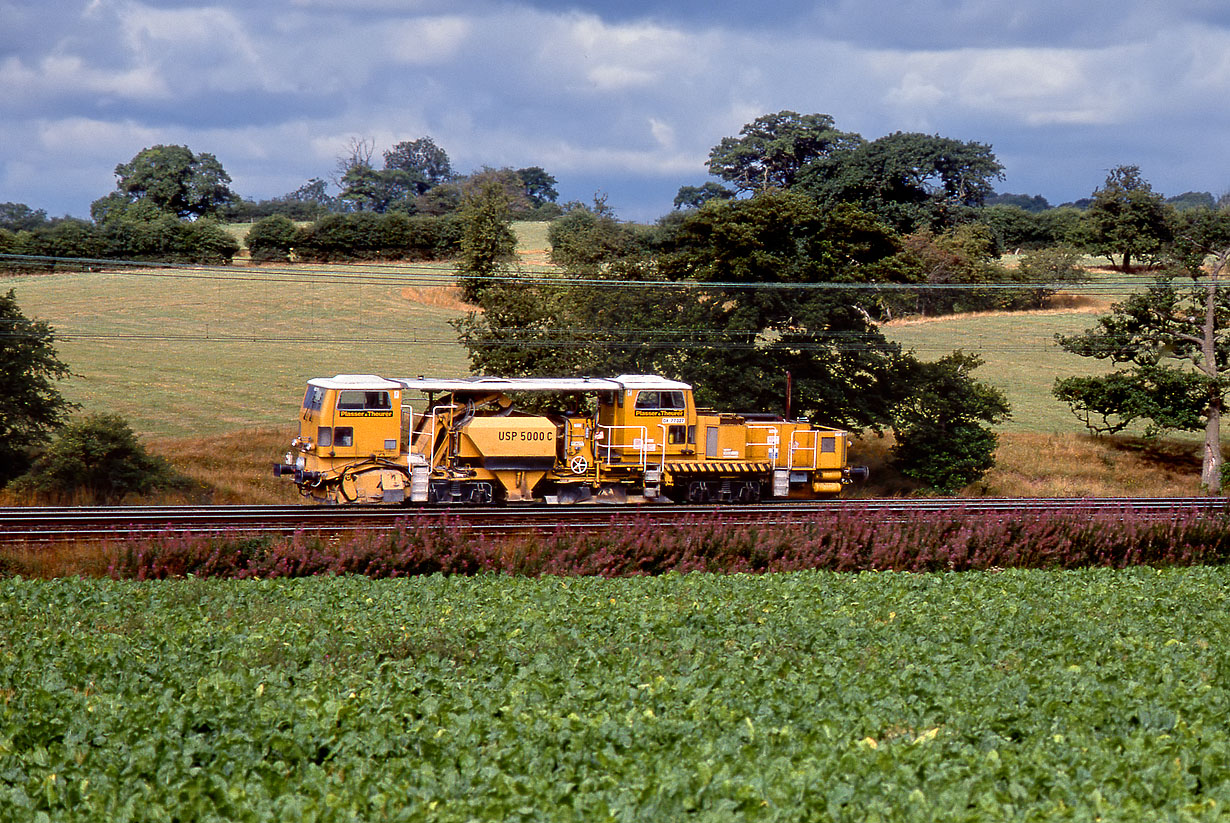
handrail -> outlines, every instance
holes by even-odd
[[[428,452],[427,457],[429,466],[433,471],[436,467],[436,456],[435,452],[437,424],[438,417],[442,416],[439,412],[456,410],[457,404],[435,406],[431,410],[430,415],[425,411],[421,416],[424,419],[430,416],[431,424],[428,434]],[[413,409],[411,409],[412,421],[412,426],[411,431],[413,434]]]
[[[798,469],[815,470],[818,466],[819,444],[820,432],[816,430],[795,430],[791,436],[787,467],[791,470]],[[796,451],[801,452],[810,452],[812,457],[811,465],[794,466],[794,459]],[[811,436],[811,446],[796,444],[795,439],[800,436]]]
[[[605,442],[602,447],[606,450],[605,461],[608,465],[611,461],[611,451],[616,448],[625,450],[630,449],[636,449],[639,453],[639,464],[642,468],[646,465],[647,449],[645,444],[648,432],[647,427],[627,425],[621,426],[610,426],[600,425],[599,430],[612,433],[617,430],[633,430],[639,432],[641,442],[640,446],[634,445],[616,445],[611,442],[613,438],[609,437],[604,437]]]

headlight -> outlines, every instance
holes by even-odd
[[[306,460],[303,456],[299,456],[295,461],[295,467],[301,470],[304,469]]]

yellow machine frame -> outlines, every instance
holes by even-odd
[[[867,470],[848,465],[849,434],[765,415],[728,414],[695,407],[691,385],[651,375],[624,375],[614,378],[471,379],[453,380],[383,378],[373,375],[341,375],[310,380],[300,413],[300,431],[276,474],[292,476],[306,497],[326,503],[447,503],[637,501],[754,502],[763,498],[830,498]],[[519,393],[554,393],[569,410],[548,415],[515,411],[513,396]],[[411,392],[426,397],[417,412],[407,398]]]

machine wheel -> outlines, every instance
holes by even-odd
[[[583,455],[575,455],[570,461],[569,466],[571,471],[577,475],[584,475],[588,470],[588,462]]]

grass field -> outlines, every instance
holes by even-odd
[[[1054,342],[1055,334],[1068,335],[1078,333],[1094,325],[1097,315],[1088,312],[1046,311],[944,317],[890,324],[885,330],[888,337],[915,351],[924,360],[937,359],[957,348],[980,354],[986,362],[974,375],[1002,390],[1011,404],[1013,417],[1003,425],[1002,430],[1051,433],[1084,430],[1067,406],[1052,397],[1051,389],[1056,379],[1077,375],[1103,373],[1105,364],[1062,351]]]
[[[442,289],[399,284],[396,277],[429,271],[448,272],[446,264],[364,267],[235,268],[222,271],[163,270],[125,273],[84,272],[7,279],[27,315],[50,321],[61,339],[60,354],[78,376],[62,385],[67,396],[86,410],[119,411],[142,435],[180,436],[291,422],[306,378],[343,372],[395,375],[456,375],[468,372],[466,356],[448,322],[463,315],[465,308]],[[1095,372],[1101,365],[1060,351],[1053,343],[1055,333],[1074,333],[1091,325],[1095,316],[1085,311],[962,316],[891,324],[886,333],[924,358],[935,358],[957,348],[980,353],[987,362],[977,376],[1005,390],[1014,409],[1006,431],[1059,432],[1079,430],[1079,423],[1049,393],[1056,377]],[[524,258],[541,255],[541,237],[525,242]]]
[[[306,379],[343,372],[411,376],[421,374],[455,375],[467,372],[466,357],[448,323],[463,313],[410,285],[392,284],[387,268],[369,282],[358,269],[347,269],[344,282],[329,274],[302,269],[285,276],[256,268],[200,275],[187,271],[112,274],[93,272],[8,279],[25,314],[49,321],[60,337],[59,352],[77,376],[62,385],[65,395],[88,411],[117,411],[129,419],[135,430],[144,435],[189,436],[293,422]]]
[[[674,575],[616,580],[592,578],[434,577],[376,581],[351,577],[250,581],[0,580],[0,805],[6,819],[243,820],[807,821],[1223,820],[1230,803],[1230,683],[1230,571],[1208,568],[933,574]]]
[[[9,278],[2,285],[13,288],[26,316],[48,321],[58,333],[60,354],[77,376],[61,385],[65,395],[86,411],[115,411],[125,416],[141,436],[173,437],[214,434],[258,426],[292,425],[306,379],[342,373],[451,376],[468,373],[467,358],[448,322],[462,316],[466,308],[444,289],[415,285],[412,274],[448,274],[452,268],[446,263],[341,266],[250,267],[239,265],[222,271],[160,270],[119,273],[91,272]],[[546,258],[546,223],[518,223],[520,257],[528,267],[542,266]],[[239,240],[249,230],[247,224],[228,227]]]

